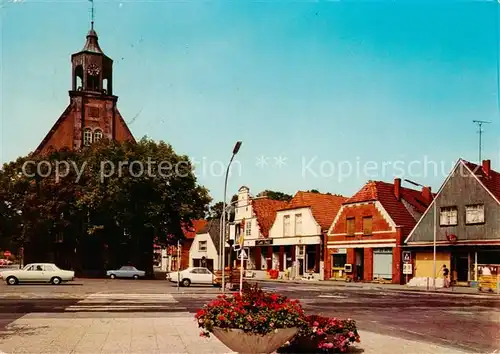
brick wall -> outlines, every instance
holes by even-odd
[[[364,248],[363,256],[364,254],[363,280],[365,281],[369,281],[373,280],[373,249],[371,248]]]
[[[363,217],[368,216],[372,216],[372,231],[377,232],[386,231],[392,233],[391,227],[387,221],[375,206],[376,205],[372,202],[368,204],[357,204],[344,206],[332,231],[331,234],[346,234],[347,230],[346,219],[354,217],[355,219],[355,229],[356,235],[354,236],[341,235],[335,236],[328,236],[328,241],[347,241],[368,239],[384,239],[388,237],[388,235],[384,233],[376,233],[370,236],[366,236],[362,235],[363,231]]]
[[[375,202],[369,202],[344,206],[339,215],[336,223],[328,236],[328,241],[344,241],[352,247],[360,243],[359,241],[388,240],[393,238],[397,245],[402,245],[403,239],[402,231],[398,228],[394,231],[386,218],[375,205]],[[373,280],[373,248],[369,247],[359,248],[363,254],[363,281],[369,281]],[[393,283],[401,284],[402,276],[402,265],[401,263],[402,251],[400,246],[393,249],[393,262],[392,267]],[[356,259],[356,248],[347,248],[347,263],[353,265],[353,273],[348,276],[357,280]],[[331,249],[327,249],[325,253],[325,279],[331,278],[331,256],[335,251]],[[372,216],[372,235],[363,235],[363,216]],[[347,236],[347,230],[346,219],[355,217],[355,236]],[[341,244],[337,248],[345,248]],[[380,242],[385,243],[385,241]]]
[[[98,128],[102,130],[104,137],[110,139],[114,139],[118,141],[135,140],[127,127],[114,103],[114,99],[101,97],[100,98],[75,96],[71,98],[71,103],[52,128],[47,136],[37,150],[43,154],[52,149],[57,150],[64,148],[75,149],[80,149],[82,145],[82,126],[94,129]],[[98,116],[93,116],[90,112],[98,112]],[[82,123],[82,114],[84,118]]]

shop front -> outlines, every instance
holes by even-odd
[[[280,271],[280,278],[298,279],[303,277],[310,278],[319,278],[321,254],[321,239],[318,235],[314,237],[290,238],[273,238],[253,240],[244,240],[244,247],[249,250],[249,257],[246,268],[253,277],[263,279],[268,277],[268,271],[272,269]]]
[[[436,262],[435,266],[436,272],[434,275],[434,253],[432,248],[428,247],[412,251],[413,266],[414,272],[413,277],[422,279],[433,278],[443,278],[442,268],[444,264],[450,271],[450,280],[452,285],[457,286],[477,286],[480,274],[479,267],[486,265],[493,265],[500,264],[500,247],[476,246],[463,246],[459,247],[447,246],[437,247],[436,254]]]
[[[342,248],[340,249],[336,249],[332,250],[331,257],[331,275],[330,279],[335,280],[346,280],[347,278],[345,270],[345,264],[347,264],[347,249]]]
[[[373,280],[392,280],[393,256],[393,248],[373,248]]]

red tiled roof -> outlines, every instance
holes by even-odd
[[[192,227],[183,227],[183,231],[186,238],[189,239],[194,239],[196,235],[199,231],[207,226],[208,221],[203,219],[198,219],[200,220],[193,220],[192,223]]]
[[[352,197],[347,200],[344,204],[371,201],[379,201],[397,226],[402,226],[402,231],[403,235],[407,235],[416,224],[418,220],[415,219],[402,202],[403,199],[421,213],[424,213],[430,203],[423,198],[422,193],[423,192],[401,186],[401,201],[398,201],[394,193],[394,184],[381,181],[370,181],[359,191]]]
[[[490,169],[489,177],[488,175],[487,177],[482,167],[471,162],[466,161],[462,159],[462,161],[479,179],[485,187],[491,193],[500,201],[500,173]]]
[[[257,199],[252,202],[253,210],[255,214],[260,227],[260,231],[264,237],[268,237],[269,231],[275,220],[277,211],[287,206],[288,203],[284,201],[279,201],[268,199]]]
[[[311,207],[312,213],[314,217],[323,230],[328,229],[331,225],[342,205],[348,198],[339,195],[335,195],[318,193],[299,191],[292,199],[285,208],[280,210],[287,210],[307,207]]]

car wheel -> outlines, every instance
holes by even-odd
[[[184,279],[183,281],[182,279],[182,286],[187,287],[189,287],[191,283],[192,282],[188,279]]]
[[[115,279],[116,278],[115,274],[111,274],[110,277],[111,279]]]
[[[133,278],[134,279],[136,280],[140,278],[139,277],[138,275],[134,275]]]
[[[18,283],[18,279],[16,277],[12,276],[11,276],[6,279],[6,283],[9,285],[17,285]]]
[[[53,277],[51,280],[51,283],[54,285],[60,285],[62,282],[61,278],[57,277]]]

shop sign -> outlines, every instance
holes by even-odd
[[[260,240],[256,240],[255,243],[256,246],[262,246],[271,245],[273,244],[272,239],[264,239]]]

